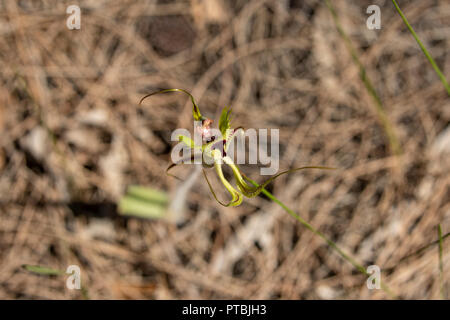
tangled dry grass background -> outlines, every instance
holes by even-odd
[[[276,205],[261,197],[248,200],[238,208],[224,208],[217,204],[200,178],[189,192],[185,221],[179,225],[163,220],[151,221],[119,216],[115,205],[129,184],[140,184],[174,192],[179,182],[164,175],[171,149],[170,132],[176,128],[192,128],[190,106],[184,95],[168,94],[154,97],[139,108],[137,103],[143,95],[161,88],[183,88],[191,91],[199,102],[202,112],[217,121],[222,106],[233,106],[234,124],[250,128],[280,128],[280,170],[313,164],[339,167],[336,172],[307,171],[280,177],[269,189],[279,198],[366,266],[375,264],[381,267],[383,281],[401,298],[439,298],[438,248],[434,245],[420,253],[406,257],[437,238],[436,226],[441,222],[444,234],[450,231],[450,126],[450,98],[389,1],[332,1],[378,91],[403,149],[402,156],[392,156],[372,102],[322,0],[265,1],[261,0],[121,1],[78,1],[82,11],[80,31],[66,29],[66,7],[74,1],[0,1],[0,298],[81,299],[81,292],[66,289],[64,279],[33,275],[20,268],[25,263],[64,269],[73,263],[81,267],[82,279],[92,299],[209,299],[213,298],[284,299],[387,299],[383,290],[367,290],[365,277]],[[450,76],[450,2],[442,0],[400,1],[400,5],[445,74]],[[374,31],[366,29],[367,6],[378,3],[382,12],[382,30]],[[444,282],[448,291],[450,260],[448,241],[444,242]],[[244,170],[257,180],[257,168],[248,166]],[[177,173],[186,176],[190,168],[182,168]]]

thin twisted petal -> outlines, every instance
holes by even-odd
[[[149,97],[157,94],[169,92],[181,92],[187,94],[190,98],[193,105],[193,116],[194,120],[199,121],[205,120],[205,119],[201,114],[198,106],[195,101],[194,97],[187,91],[183,89],[180,89],[175,88],[171,89],[166,89],[162,90],[152,93],[146,95],[140,100],[139,105],[141,105],[144,100]]]
[[[320,166],[308,166],[287,170],[279,173],[269,178],[257,187],[248,185],[246,181],[244,180],[243,175],[238,167],[234,163],[231,158],[227,157],[222,158],[226,164],[230,166],[233,172],[238,188],[245,196],[250,198],[258,195],[262,190],[262,189],[281,175],[289,173],[306,169],[317,169],[332,170],[336,168]]]

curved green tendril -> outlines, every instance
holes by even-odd
[[[337,168],[335,168],[320,166],[306,166],[292,169],[283,171],[269,178],[257,186],[251,186],[246,183],[238,166],[235,165],[232,160],[228,157],[224,157],[223,159],[226,164],[230,166],[233,172],[237,185],[239,189],[245,196],[250,198],[258,195],[262,190],[265,187],[281,175],[289,173],[306,169],[316,169],[333,170]]]
[[[196,121],[201,121],[205,119],[201,114],[198,106],[195,101],[194,97],[187,91],[183,89],[174,88],[172,89],[166,89],[151,93],[146,95],[140,100],[139,105],[141,105],[144,100],[149,97],[157,94],[169,92],[181,92],[187,94],[190,98],[192,102],[193,106],[193,116]]]

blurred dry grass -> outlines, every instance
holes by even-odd
[[[0,1],[0,290],[0,298],[81,298],[80,292],[67,290],[62,279],[36,276],[19,268],[24,262],[63,269],[72,264],[79,265],[91,298],[141,299],[186,298],[378,299],[387,297],[382,290],[367,290],[365,278],[276,205],[261,197],[249,200],[237,208],[223,208],[214,201],[205,183],[199,179],[189,194],[189,209],[186,222],[177,226],[164,221],[146,221],[118,216],[115,205],[128,184],[148,185],[174,192],[178,182],[164,175],[170,154],[170,131],[175,128],[190,127],[190,106],[184,97],[175,94],[156,96],[139,108],[136,103],[146,93],[162,88],[180,87],[191,91],[199,102],[203,113],[217,119],[223,106],[233,106],[234,124],[250,128],[280,128],[281,169],[311,164],[343,168],[334,174],[311,171],[281,177],[269,190],[367,266],[374,263],[382,268],[382,280],[402,298],[439,298],[438,246],[402,261],[403,257],[437,239],[437,224],[442,223],[444,234],[450,231],[450,126],[450,99],[389,1],[332,1],[382,99],[404,150],[399,158],[391,156],[372,102],[358,76],[358,71],[340,39],[325,5],[319,0],[265,1],[261,0],[155,1],[78,1],[82,10],[81,31],[67,30],[65,8],[74,1]],[[400,1],[401,7],[448,78],[450,74],[450,3],[444,0]],[[372,32],[366,28],[366,7],[377,3],[382,9],[382,30]],[[448,291],[450,276],[449,242],[444,240],[444,282]],[[255,177],[256,168],[248,167],[244,169]]]

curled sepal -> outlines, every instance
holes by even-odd
[[[318,166],[308,166],[287,170],[279,173],[271,177],[264,182],[258,185],[257,187],[248,185],[244,179],[245,175],[242,174],[237,166],[233,162],[230,157],[224,157],[223,160],[226,164],[230,166],[233,172],[238,188],[245,196],[250,198],[258,195],[262,190],[262,189],[281,175],[289,173],[306,169],[317,169],[332,170],[336,168]]]
[[[226,179],[223,174],[222,168],[222,164],[220,160],[220,154],[215,150],[217,152],[213,152],[214,157],[216,161],[215,161],[214,165],[217,175],[218,173],[219,178],[223,184],[230,194],[232,198],[227,204],[223,202],[218,199],[208,179],[205,171],[203,169],[203,173],[211,192],[218,203],[226,207],[233,206],[238,206],[242,203],[243,199],[242,194],[233,187]]]
[[[180,89],[175,88],[171,89],[166,89],[162,90],[152,93],[146,95],[140,100],[139,105],[147,98],[153,95],[160,94],[158,93],[175,92],[181,92],[187,94],[190,98],[192,102],[193,106],[193,117],[195,121],[201,121],[205,119],[201,114],[198,106],[195,101],[194,97],[187,91],[183,89]]]

